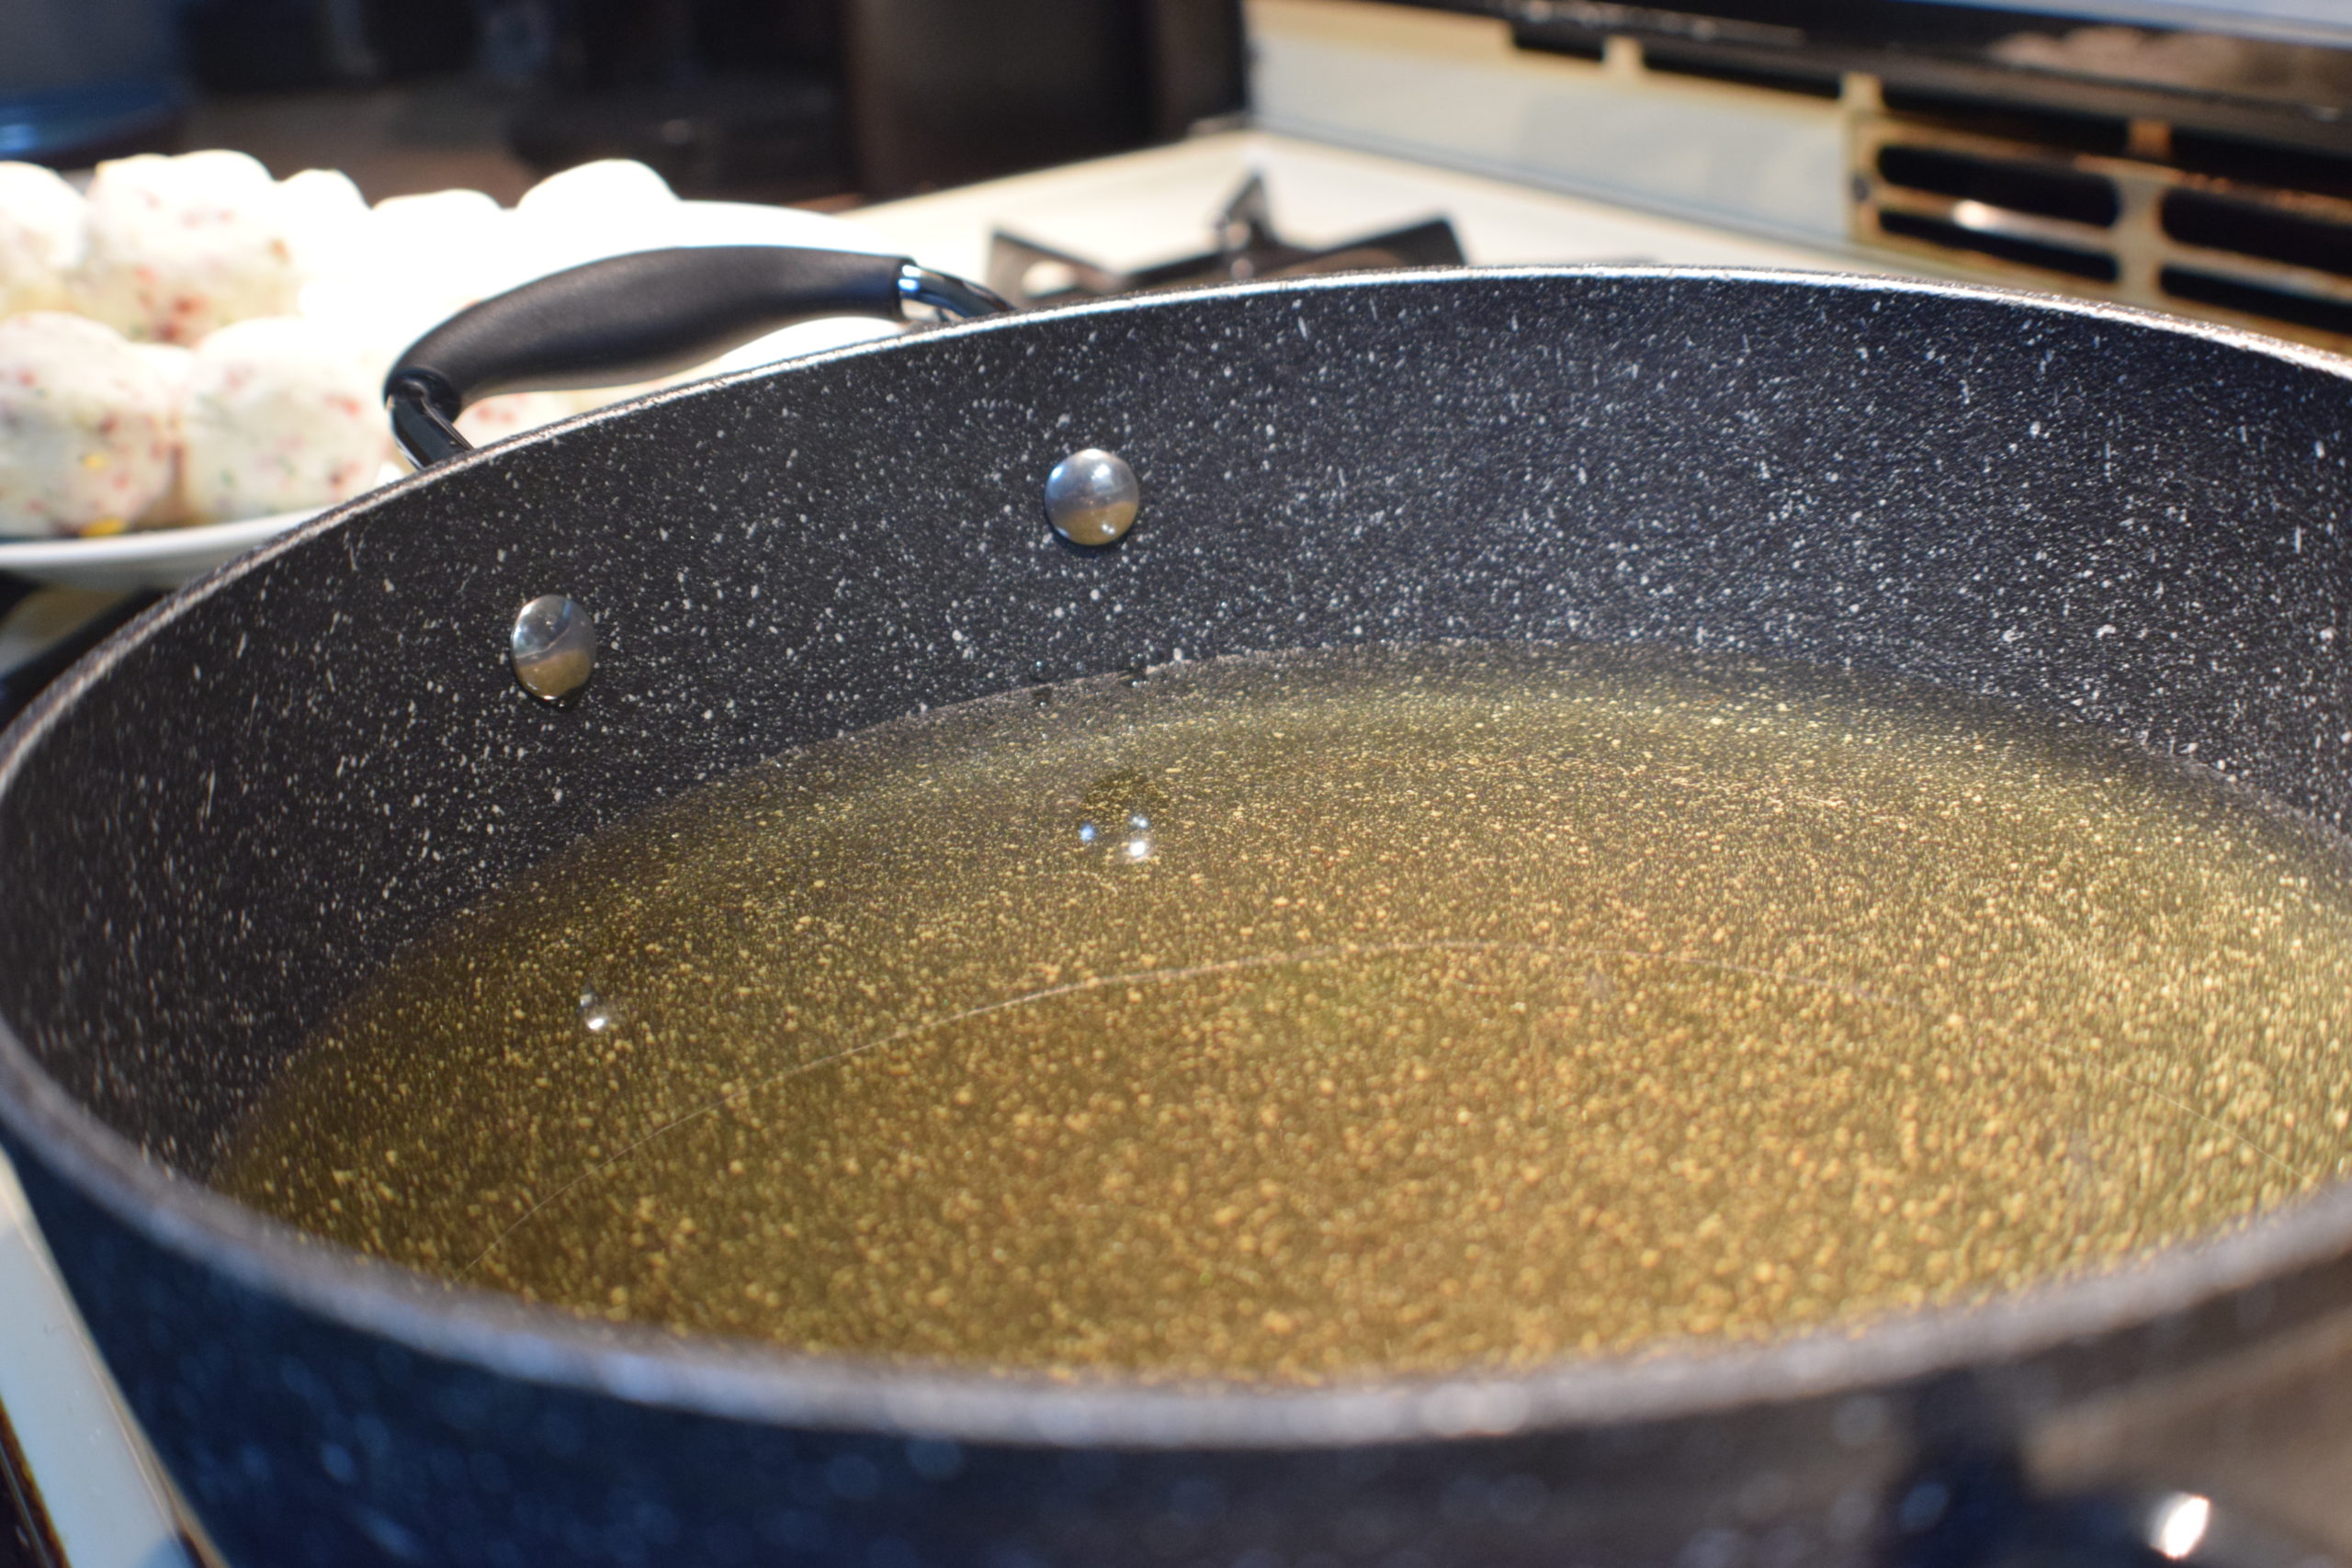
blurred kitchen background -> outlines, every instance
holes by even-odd
[[[509,203],[539,176],[594,158],[629,157],[654,166],[684,196],[835,204],[895,196],[1167,140],[1243,104],[1239,0],[8,0],[0,6],[0,155],[70,168],[124,152],[225,146],[251,152],[282,176],[307,166],[341,167],[373,198],[453,186],[481,189]]]
[[[347,172],[368,198],[467,186],[510,203],[539,177],[594,158],[650,164],[683,195],[846,209],[1240,128],[1707,226],[1726,238],[1801,247],[1812,262],[1999,280],[2183,312],[2352,349],[2352,0],[0,0],[0,155],[73,170],[125,152],[231,147],[252,152],[280,176],[314,165]],[[1759,260],[1743,250],[1569,239],[1554,248],[1465,243],[1469,260]],[[1191,248],[1221,220],[1216,204],[1169,218],[1167,238],[1126,248],[1105,277]],[[1261,240],[1284,229],[1314,183],[1290,178],[1257,205]],[[1285,150],[1236,143],[1228,172],[1261,172]],[[1349,237],[1336,218],[1319,242]]]

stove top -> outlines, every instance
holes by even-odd
[[[1253,171],[1214,220],[1215,247],[1203,253],[1131,270],[1114,268],[998,230],[991,237],[987,284],[1020,309],[1203,284],[1308,276],[1334,272],[1459,265],[1466,259],[1451,223],[1442,217],[1323,246],[1298,245],[1277,235],[1263,175]]]

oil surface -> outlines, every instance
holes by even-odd
[[[372,1254],[592,1314],[844,1351],[1018,1368],[1304,1379],[1537,1361],[1695,1336],[1756,1337],[2010,1289],[2227,1225],[2344,1172],[2352,1145],[2352,866],[2341,843],[2217,781],[2096,736],[1956,698],[1789,667],[1593,650],[1471,648],[1326,652],[1216,661],[988,699],[808,748],[587,840],[422,942],[333,1020],[254,1119],[220,1183],[251,1203]]]

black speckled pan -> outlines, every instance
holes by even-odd
[[[2217,1499],[2195,1561],[2262,1562],[2258,1532],[2352,1551],[2352,1192],[2329,1191],[2229,1236],[2110,1276],[1770,1348],[1575,1363],[1515,1379],[1302,1391],[1075,1385],[902,1370],[584,1324],[311,1244],[205,1190],[226,1133],[315,1022],[401,942],[570,840],[720,772],[913,708],[1168,658],[1380,638],[1583,638],[1772,654],[1885,671],[2072,716],[2202,761],[2338,827],[2352,809],[2352,380],[2320,353],[2132,313],[1967,288],[1799,276],[1530,270],[1405,275],[1216,290],[975,323],[677,391],[471,456],[353,504],[169,600],[67,678],[0,742],[0,1125],[69,1282],[130,1403],[232,1564],[274,1564],[1332,1565],[1935,1563],[2149,1561],[2141,1500],[2175,1487]],[[1118,547],[1081,553],[1044,528],[1037,499],[1047,468],[1086,445],[1124,453],[1145,487],[1144,519]],[[605,637],[594,683],[563,710],[517,689],[503,643],[517,605],[551,592],[590,605]]]

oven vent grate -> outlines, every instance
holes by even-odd
[[[1716,52],[1677,50],[1668,45],[1645,43],[1639,57],[1644,71],[1665,75],[1685,77],[1836,101],[1841,96],[1841,76],[1834,72],[1811,71],[1730,57]]]
[[[2054,113],[1886,88],[1879,103],[1857,106],[1850,122],[1850,234],[1860,246],[1908,259],[1931,258],[1944,270],[2140,304],[2252,327],[2340,351],[2352,351],[2352,158],[2179,130],[2164,123]]]

